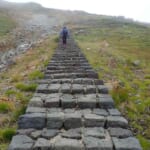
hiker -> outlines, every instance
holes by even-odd
[[[63,29],[61,31],[60,36],[62,39],[62,43],[65,47],[67,43],[67,38],[69,37],[69,33],[67,27],[63,27]]]

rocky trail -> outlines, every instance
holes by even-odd
[[[9,146],[9,150],[80,150],[142,150],[142,149],[138,141],[129,129],[128,122],[115,107],[112,97],[108,94],[108,90],[103,81],[98,79],[98,75],[92,68],[81,51],[72,38],[69,38],[67,47],[65,48],[59,43],[57,48],[45,71],[45,75],[44,79],[38,81],[39,85],[33,97],[30,101],[27,108],[26,113],[19,117],[17,134],[13,138]]]

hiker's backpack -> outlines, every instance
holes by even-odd
[[[62,36],[66,38],[68,35],[68,30],[67,29],[63,29],[62,34]]]

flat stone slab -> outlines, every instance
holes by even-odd
[[[36,92],[39,93],[48,93],[48,84],[42,84],[38,85]]]
[[[104,85],[98,85],[97,88],[98,88],[98,92],[102,94],[108,94],[108,92],[109,92],[107,87]]]
[[[83,134],[84,136],[88,136],[95,137],[101,139],[105,139],[106,135],[106,131],[103,129],[105,128],[99,127],[100,128],[96,127],[94,128],[84,128],[83,130]]]
[[[140,146],[139,142],[136,138],[132,137],[122,139],[116,138],[114,136],[113,141],[113,142],[115,149],[116,150],[142,150],[141,146]]]
[[[34,141],[29,137],[25,135],[17,135],[15,136],[14,136],[9,146],[8,150],[31,150],[34,143]]]
[[[46,108],[40,107],[27,107],[26,112],[27,113],[46,113]]]
[[[106,109],[110,109],[115,107],[114,102],[111,96],[107,94],[100,94],[98,99],[99,107],[102,108]]]
[[[97,108],[93,109],[93,112],[92,113],[97,115],[104,116],[108,116],[108,112],[104,109]]]
[[[118,109],[109,109],[107,110],[109,113],[109,115],[114,116],[121,116],[121,114]]]
[[[59,92],[61,85],[62,84],[50,84],[47,89],[48,89],[48,93],[59,93]]]
[[[107,125],[105,126],[110,127],[118,127],[127,128],[128,126],[128,122],[124,117],[116,116],[108,116],[107,119]]]
[[[84,137],[83,140],[84,146],[85,144],[85,149],[88,150],[113,150],[113,145],[111,139],[100,139],[92,137]]]
[[[75,129],[71,129],[67,131],[65,131],[60,135],[65,138],[76,139],[81,139],[82,137],[81,133],[81,129],[79,128]]]
[[[68,113],[70,114],[65,114],[64,124],[64,128],[66,129],[77,128],[82,127],[82,118],[81,113]]]
[[[41,134],[42,137],[48,139],[55,137],[60,131],[59,130],[51,129],[43,129],[42,133]]]
[[[71,84],[63,83],[65,84],[62,84],[61,88],[61,92],[64,93],[71,93]]]
[[[54,146],[54,150],[83,150],[83,145],[80,140],[72,139],[61,138],[55,142]]]
[[[76,107],[76,105],[77,99],[72,96],[73,95],[66,94],[62,96],[61,99],[61,104],[62,108],[65,108],[63,109],[68,108],[72,108]]]
[[[19,117],[18,126],[19,129],[27,129],[29,128],[42,129],[45,127],[46,121],[46,114],[44,113],[33,113],[29,114],[26,114]]]
[[[84,96],[84,95],[78,97],[77,104],[79,108],[95,108],[97,103],[96,99],[96,95],[93,94],[89,95],[91,94],[87,95]]]
[[[131,131],[127,129],[119,128],[109,128],[108,130],[111,136],[112,137],[123,138],[132,137],[133,135]]]
[[[54,113],[47,114],[47,128],[50,129],[58,129],[62,128],[64,119],[64,113],[61,112],[57,113],[56,112]]]
[[[33,97],[30,101],[28,106],[31,107],[43,107],[43,102],[41,98],[42,97]]]
[[[38,138],[38,139],[35,144],[33,148],[33,150],[40,150],[38,149],[45,150],[49,150],[50,148],[50,141],[43,138]]]
[[[81,94],[82,93],[83,95],[84,91],[83,85],[77,84],[73,84],[72,86],[71,93],[74,94]]]
[[[84,116],[84,123],[85,127],[104,127],[106,119],[104,116],[101,116],[93,114],[87,114],[85,115]]]

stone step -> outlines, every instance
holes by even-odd
[[[101,127],[106,129],[113,128],[122,128],[127,129],[128,127],[128,122],[124,117],[120,116],[104,116],[96,114],[93,113],[88,110],[83,111],[79,110],[75,110],[74,112],[70,111],[66,112],[52,112],[47,110],[47,112],[37,113],[26,113],[26,114],[19,117],[18,126],[19,129],[35,129],[40,130],[44,128],[61,130],[63,129],[67,130],[72,129],[84,127],[84,128],[95,127]]]
[[[57,79],[70,78],[74,78],[72,79],[79,78],[88,78],[97,79],[98,78],[98,74],[93,72],[81,73],[65,73],[51,74],[46,72],[44,78],[46,79],[50,78],[51,79]]]
[[[133,137],[132,133],[129,129],[128,122],[115,107],[113,98],[108,93],[108,88],[104,85],[103,81],[98,79],[98,75],[92,68],[80,50],[71,37],[69,37],[67,45],[65,49],[61,44],[61,40],[54,54],[45,71],[45,78],[36,82],[40,84],[29,103],[25,114],[19,117],[17,134],[13,138],[9,146],[8,150],[78,150],[142,150],[142,149],[137,139]]]
[[[60,108],[64,109],[71,108],[77,108],[84,109],[88,108],[92,109],[97,108],[106,109],[110,109],[114,108],[114,102],[110,95],[106,94],[88,94],[84,95],[80,94],[75,95],[59,93],[60,94],[56,93],[54,95],[54,91],[52,94],[46,94],[43,92],[42,94],[40,92],[39,95],[39,96],[34,97],[30,100],[29,105],[31,107],[54,108]],[[66,93],[66,91],[63,92]],[[43,108],[41,111],[43,110],[44,112]],[[116,112],[111,112],[114,113]],[[116,113],[117,115],[117,112]]]
[[[104,82],[103,81],[98,79],[85,78],[81,78],[71,79],[65,78],[63,79],[48,79],[38,80],[37,83],[40,84],[56,84],[57,83],[62,84],[67,83],[74,84],[78,84],[93,85],[104,85]]]

